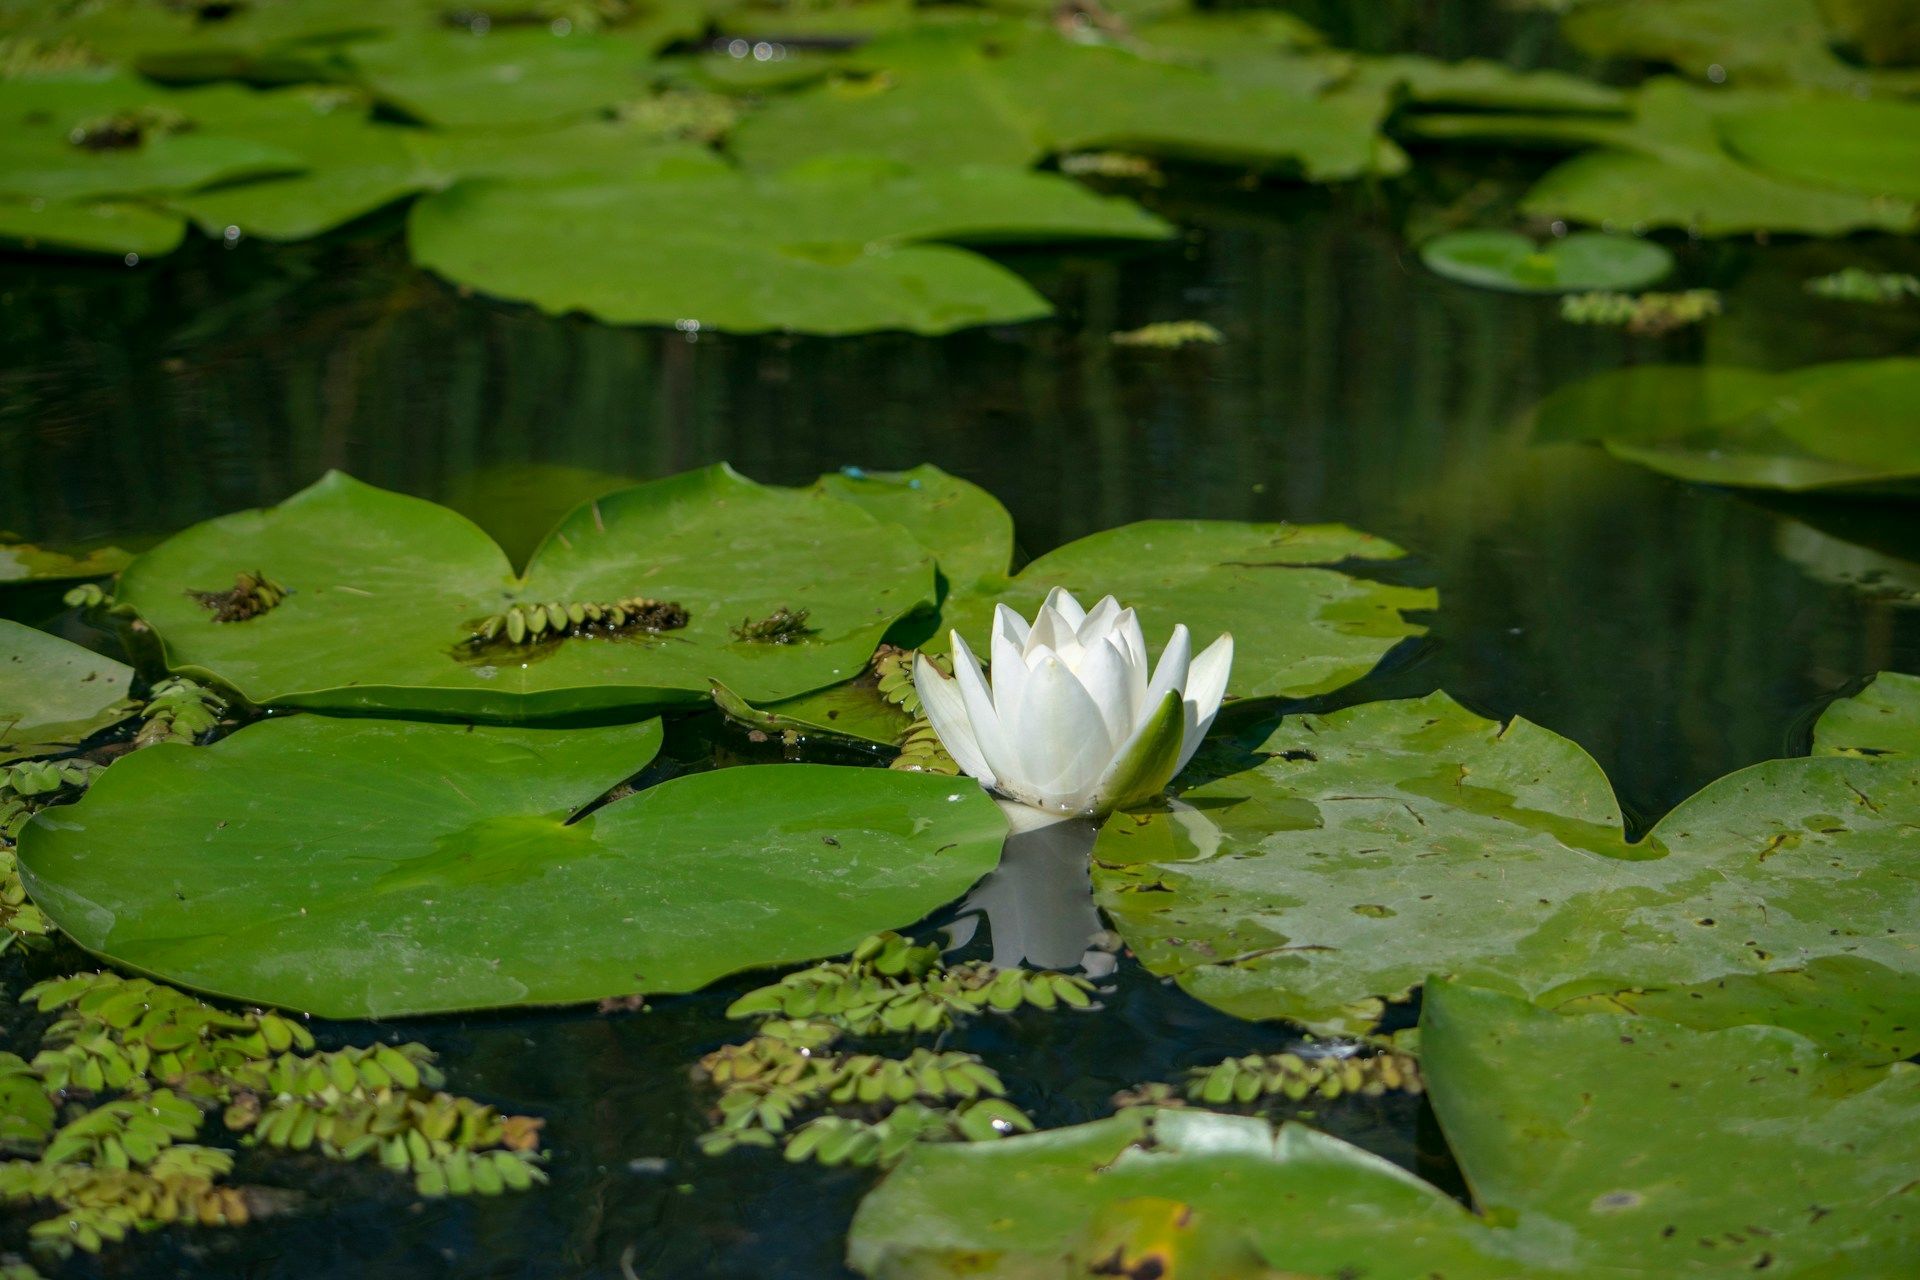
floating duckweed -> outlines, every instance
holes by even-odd
[[[188,591],[190,596],[214,614],[212,621],[219,623],[244,622],[258,617],[277,607],[288,593],[286,589],[265,576],[261,570],[236,573],[233,588],[223,591]]]
[[[59,1013],[31,1062],[0,1054],[0,1143],[35,1157],[0,1163],[0,1200],[50,1202],[58,1213],[29,1229],[36,1246],[52,1252],[96,1251],[108,1242],[177,1222],[224,1226],[245,1222],[270,1203],[258,1190],[217,1185],[231,1169],[231,1154],[187,1145],[211,1108],[222,1108],[225,1125],[256,1147],[314,1152],[340,1161],[375,1157],[392,1170],[411,1173],[421,1195],[494,1194],[543,1182],[538,1147],[541,1122],[438,1091],[442,1081],[425,1046],[380,1044],[318,1053],[304,1024],[273,1012],[225,1012],[160,983],[102,972],[78,974],[37,984],[20,997],[43,1011]],[[61,1100],[109,1096],[58,1125]]]
[[[1168,350],[1194,345],[1216,345],[1224,342],[1224,334],[1210,323],[1194,320],[1152,323],[1133,330],[1113,332],[1109,340],[1116,346],[1149,348]]]
[[[889,931],[866,939],[849,960],[823,963],[786,975],[780,982],[746,993],[728,1008],[728,1017],[780,1017],[819,1020],[859,1035],[938,1031],[986,1010],[1008,1012],[1021,1008],[1091,1007],[1095,988],[1083,977],[1056,972],[996,968],[978,960],[946,967],[936,946],[918,945]]]
[[[216,728],[228,708],[224,700],[207,688],[190,679],[175,677],[161,681],[154,686],[141,713],[143,725],[134,738],[137,746],[146,746],[163,741],[195,742]]]
[[[1067,154],[1059,159],[1059,168],[1062,173],[1072,176],[1087,176],[1111,179],[1135,181],[1157,186],[1164,182],[1164,176],[1158,165],[1151,159],[1136,154],[1114,151],[1098,151]]]
[[[660,138],[708,144],[716,141],[729,132],[739,120],[740,108],[736,100],[725,95],[694,90],[670,89],[640,101],[623,104],[616,109],[616,115],[621,121]]]
[[[1628,332],[1645,336],[1658,336],[1721,314],[1722,302],[1720,294],[1712,289],[1698,289],[1675,293],[1646,293],[1635,295],[1611,292],[1593,292],[1570,295],[1561,300],[1560,317],[1571,323],[1625,328]]]
[[[54,931],[50,920],[29,900],[20,877],[14,842],[20,828],[35,811],[57,800],[69,798],[89,785],[101,767],[87,760],[72,759],[56,761],[27,761],[0,768],[0,931],[0,955],[15,945],[40,945]]]
[[[1804,288],[1811,294],[1834,300],[1885,305],[1920,297],[1920,277],[1902,273],[1873,273],[1857,267],[1849,267],[1831,274],[1806,281]]]
[[[113,616],[131,616],[134,610],[122,604],[97,583],[83,583],[72,588],[64,594],[63,601],[68,607]]]
[[[972,1054],[916,1048],[905,1058],[830,1052],[840,1032],[821,1023],[775,1023],[744,1044],[724,1046],[700,1059],[695,1077],[721,1090],[713,1115],[716,1126],[699,1140],[703,1151],[713,1156],[740,1146],[770,1147],[783,1142],[788,1160],[816,1160],[826,1165],[891,1165],[918,1141],[983,1141],[1034,1127],[1024,1113],[1005,1100],[1001,1077]],[[809,1111],[822,1113],[797,1126],[793,1122]]]
[[[730,629],[735,641],[762,643],[786,644],[813,634],[817,634],[817,630],[808,626],[809,610],[792,611],[783,605],[763,620],[743,619],[740,624]]]
[[[1331,1100],[1346,1096],[1376,1097],[1390,1091],[1420,1094],[1425,1089],[1416,1058],[1404,1053],[1389,1051],[1365,1055],[1307,1056],[1290,1052],[1234,1058],[1190,1071],[1183,1088],[1154,1081],[1114,1096],[1116,1107],[1181,1106],[1190,1101],[1211,1105],[1250,1104],[1277,1099],[1298,1103],[1313,1098]]]
[[[654,634],[683,628],[689,623],[688,611],[676,602],[630,597],[612,603],[552,602],[514,605],[505,612],[487,617],[475,625],[465,644],[474,650],[499,645],[518,645],[572,637],[603,636],[642,633]]]

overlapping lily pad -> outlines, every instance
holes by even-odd
[[[1644,365],[1605,373],[1554,391],[1536,409],[1536,436],[1546,441],[1597,440],[1619,457],[1684,480],[1788,491],[1907,492],[1920,480],[1920,434],[1913,431],[1913,406],[1920,395],[1920,360],[1897,358],[1812,365],[1780,373],[1727,366]]]
[[[631,488],[588,503],[557,525],[520,576],[485,533],[447,509],[331,474],[274,509],[227,516],[190,529],[138,559],[123,575],[119,595],[156,629],[174,669],[225,683],[256,704],[417,712],[510,719],[698,701],[716,678],[754,701],[790,696],[857,676],[892,621],[932,596],[933,570],[925,552],[902,532],[827,494],[759,486],[725,467],[714,467]],[[655,635],[569,638],[535,646],[474,649],[463,644],[478,622],[517,603],[609,603],[636,597],[675,602],[688,611],[687,625]],[[248,620],[221,622],[192,593],[227,590],[239,573],[261,572],[288,592],[277,606]],[[807,611],[810,633],[784,644],[738,639],[734,629],[784,608]]]
[[[1434,1107],[1484,1218],[1399,1168],[1306,1126],[1198,1111],[1126,1112],[1106,1120],[992,1143],[919,1147],[863,1201],[854,1223],[848,1262],[876,1280],[1104,1275],[1225,1277],[1435,1276],[1453,1280],[1761,1274],[1896,1275],[1920,1242],[1907,1150],[1920,1132],[1920,1073],[1905,1065],[1872,1070],[1829,1063],[1817,1045],[1789,1031],[1751,1026],[1702,1033],[1653,1019],[1548,1013],[1496,993],[1436,982],[1422,1016],[1424,1066]]]
[[[1920,757],[1920,676],[1882,671],[1856,696],[1837,700],[1825,710],[1816,724],[1813,745],[1814,754],[1879,758],[1892,756]]]
[[[553,312],[581,311],[613,323],[677,324],[746,332],[786,329],[830,334],[897,328],[926,334],[1047,314],[1047,302],[1007,268],[943,242],[1041,241],[1074,238],[1159,239],[1171,233],[1167,225],[1128,202],[1095,195],[1062,178],[1007,170],[946,168],[918,172],[872,165],[821,165],[768,178],[741,175],[716,162],[675,161],[629,177],[541,185],[463,184],[417,203],[408,230],[415,260],[452,281]]]
[[[0,584],[19,582],[71,580],[106,576],[123,568],[133,557],[117,546],[101,546],[82,551],[68,552],[16,540],[10,535],[0,532]]]
[[[963,891],[995,864],[1005,827],[997,808],[980,790],[928,775],[810,765],[741,768],[682,777],[578,816],[581,809],[647,763],[661,742],[658,722],[598,729],[538,730],[296,716],[257,723],[208,749],[163,744],[117,761],[77,805],[43,813],[21,836],[20,862],[35,902],[82,945],[117,962],[208,993],[339,1017],[377,1017],[691,990],[738,969],[797,962],[848,950],[869,933],[907,924]]]
[[[1359,1032],[1374,1024],[1385,1001],[1400,998],[1436,971],[1545,1002],[1766,975],[1838,959],[1855,966],[1851,983],[1825,993],[1833,1007],[1876,1028],[1874,1037],[1920,1048],[1920,893],[1911,874],[1911,833],[1920,816],[1920,768],[1910,759],[1807,758],[1766,762],[1719,780],[1682,804],[1630,845],[1605,775],[1575,744],[1519,719],[1501,727],[1437,695],[1285,720],[1266,743],[1264,764],[1184,791],[1176,811],[1116,817],[1103,829],[1095,852],[1098,899],[1142,962],[1210,1003],[1243,1017],[1291,1019],[1325,1031]]]
[[[44,632],[0,618],[0,764],[73,746],[100,730],[127,718],[135,708],[128,691],[134,672],[121,663]]]
[[[1672,270],[1673,256],[1660,245],[1630,237],[1602,233],[1578,232],[1540,244],[1520,233],[1499,231],[1460,231],[1439,236],[1422,247],[1422,261],[1436,273],[1461,282],[1495,289],[1534,293],[1598,290],[1636,290],[1657,282]]]

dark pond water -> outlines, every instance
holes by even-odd
[[[1414,554],[1398,573],[1442,590],[1432,630],[1343,700],[1447,690],[1483,713],[1526,716],[1580,742],[1606,767],[1636,823],[1648,822],[1718,774],[1802,747],[1816,709],[1879,668],[1920,672],[1920,609],[1875,575],[1920,574],[1920,529],[1894,508],[1777,503],[1669,482],[1585,447],[1530,444],[1528,408],[1561,383],[1626,362],[1699,358],[1770,367],[1920,348],[1920,311],[1808,300],[1800,282],[1844,265],[1912,272],[1920,256],[1909,242],[1681,245],[1680,286],[1724,289],[1727,315],[1705,328],[1654,341],[1562,324],[1552,302],[1475,291],[1431,277],[1404,246],[1407,193],[1250,190],[1194,177],[1151,199],[1193,233],[1167,248],[1009,257],[1061,308],[1056,321],[940,339],[753,339],[621,331],[465,298],[409,268],[389,226],[376,222],[318,245],[199,247],[138,270],[0,259],[0,526],[46,542],[155,538],[202,517],[277,500],[329,468],[464,507],[524,546],[552,508],[505,496],[531,465],[564,497],[582,470],[645,478],[726,458],[755,478],[794,483],[843,465],[890,469],[929,460],[990,488],[1014,512],[1025,554],[1150,515],[1343,521],[1399,541]],[[328,1039],[419,1038],[441,1052],[454,1089],[548,1117],[553,1186],[503,1201],[421,1202],[379,1171],[246,1156],[237,1180],[295,1183],[312,1193],[308,1213],[236,1232],[162,1234],[78,1268],[112,1275],[357,1276],[834,1277],[847,1222],[869,1175],[789,1165],[764,1152],[707,1160],[692,1145],[704,1123],[687,1064],[739,1032],[718,1014],[745,983],[631,1015],[583,1012],[322,1029]],[[1237,1023],[1126,969],[1102,1016],[989,1019],[952,1039],[1001,1068],[1021,1105],[1047,1126],[1101,1115],[1113,1090],[1226,1055],[1287,1044],[1285,1029]],[[1403,1100],[1333,1107],[1318,1122],[1446,1183],[1445,1151],[1418,1106]],[[1225,345],[1169,354],[1113,348],[1109,331],[1185,317],[1219,326]],[[13,593],[6,608],[39,623],[59,614],[58,592]],[[0,961],[8,990],[76,957]],[[1441,171],[1412,185],[1443,201],[1469,186]],[[1383,27],[1340,33],[1361,43],[1393,43],[1405,32]]]

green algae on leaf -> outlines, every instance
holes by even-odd
[[[1920,676],[1881,671],[1859,694],[1838,700],[1828,706],[1814,726],[1813,754],[1878,758],[1891,756],[1920,757]]]
[[[908,924],[964,891],[995,864],[1006,823],[985,793],[944,778],[871,769],[792,765],[731,769],[677,778],[578,816],[580,810],[647,763],[661,742],[658,721],[608,728],[541,730],[298,716],[259,722],[206,749],[162,744],[115,762],[83,802],[48,813],[23,832],[19,859],[32,897],[81,945],[114,961],[208,993],[336,1017],[377,1017],[693,990],[730,972],[845,953],[876,930]]]
[[[1641,289],[1662,279],[1673,268],[1673,256],[1660,245],[1631,237],[1600,233],[1578,232],[1540,244],[1520,233],[1500,231],[1460,231],[1439,236],[1421,247],[1422,262],[1438,274],[1464,283],[1509,291],[1535,293]]]
[[[275,508],[227,516],[189,529],[138,559],[123,575],[119,595],[157,631],[173,669],[232,687],[255,704],[399,711],[510,719],[701,701],[716,678],[749,699],[773,701],[859,675],[890,624],[931,596],[934,578],[926,554],[897,530],[826,494],[761,486],[720,465],[626,489],[583,504],[552,530],[519,577],[497,545],[470,522],[448,509],[331,474]],[[688,624],[664,634],[555,640],[510,653],[481,652],[463,643],[483,620],[522,607],[624,599],[640,594],[684,608]],[[264,572],[289,592],[275,609],[243,624],[214,625],[190,593],[225,585],[241,570]],[[730,632],[742,616],[763,617],[782,606],[808,609],[814,634],[793,645],[742,645]]]
[[[622,176],[539,185],[464,183],[422,200],[412,210],[408,234],[415,261],[456,283],[556,313],[580,311],[610,323],[672,325],[743,332],[778,330],[839,334],[895,329],[934,335],[973,325],[1035,318],[1048,313],[1047,303],[1012,271],[952,244],[1087,239],[1156,240],[1171,234],[1167,225],[1127,201],[1097,196],[1058,176],[966,167],[909,171],[886,166],[821,164],[770,176],[749,176],[689,154]]]
[[[1556,390],[1535,409],[1536,438],[1553,441],[1597,440],[1616,456],[1687,481],[1789,491],[1905,492],[1920,481],[1920,434],[1913,431],[1912,407],[1920,395],[1920,359],[1892,358],[1811,365],[1778,373],[1728,366],[1643,365],[1603,373]]]
[[[1860,963],[1859,982],[1827,991],[1828,1000],[1871,1021],[1884,1008],[1917,1025],[1915,921],[1920,894],[1901,867],[1920,808],[1920,769],[1911,762],[1820,758],[1767,761],[1710,784],[1629,845],[1611,789],[1597,765],[1573,743],[1519,719],[1502,727],[1437,696],[1285,719],[1262,749],[1270,754],[1259,766],[1187,789],[1171,811],[1118,816],[1104,827],[1094,852],[1097,899],[1145,965],[1238,1017],[1290,1019],[1327,1032],[1359,1033],[1434,972],[1548,1001],[1765,975],[1839,957]]]
[[[0,618],[0,764],[77,745],[92,734],[131,716],[135,705],[128,694],[133,672],[129,667],[50,634]]]

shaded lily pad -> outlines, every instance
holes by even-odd
[[[175,213],[129,202],[73,202],[14,199],[0,199],[0,239],[31,250],[60,250],[84,253],[134,254],[141,258],[158,258],[174,251],[186,237],[186,220]]]
[[[227,516],[189,529],[133,562],[118,593],[156,629],[174,669],[223,682],[257,704],[394,710],[509,719],[703,700],[714,678],[753,700],[774,700],[857,676],[892,621],[930,596],[934,579],[925,553],[896,529],[829,495],[757,485],[722,465],[626,489],[578,508],[549,534],[520,578],[495,543],[465,519],[442,507],[330,474],[276,508]],[[477,624],[517,603],[615,603],[637,597],[677,603],[690,615],[685,625],[656,634],[578,637],[521,646],[467,646]],[[193,594],[230,588],[242,572],[261,572],[288,593],[275,607],[246,621],[220,622]],[[814,634],[786,645],[740,641],[733,628],[783,607],[808,609]]]
[[[1566,16],[1562,31],[1575,46],[1595,55],[1667,62],[1700,79],[1739,84],[1786,84],[1865,92],[1874,81],[1871,73],[1849,65],[1829,47],[1830,33],[1818,0],[1665,0],[1651,4],[1635,0],[1587,0]]]
[[[1604,373],[1559,389],[1540,403],[1535,415],[1537,437],[1546,441],[1597,440],[1615,455],[1683,480],[1790,491],[1903,492],[1920,479],[1920,434],[1913,430],[1913,406],[1920,395],[1920,360],[1897,358],[1813,365],[1781,373],[1722,366],[1646,365]]]
[[[80,552],[70,553],[14,540],[0,532],[0,583],[71,580],[106,576],[122,569],[133,558],[130,553],[116,546],[103,546]]]
[[[0,764],[73,746],[95,733],[128,717],[135,707],[128,694],[134,671],[125,665],[50,634],[0,618]]]
[[[1856,696],[1835,701],[1823,712],[1815,727],[1813,750],[1816,755],[1862,756],[1873,758],[1891,756],[1920,757],[1920,676],[1882,671]]]
[[[598,729],[532,730],[296,716],[260,722],[207,749],[164,744],[116,761],[79,804],[42,815],[21,835],[20,866],[36,903],[82,945],[117,962],[208,993],[336,1017],[379,1017],[693,990],[733,971],[842,953],[878,929],[905,925],[962,892],[995,864],[1006,824],[990,799],[947,778],[805,764],[732,769],[678,778],[577,817],[579,810],[648,762],[661,742],[658,722]]]
[[[691,326],[748,332],[781,329],[830,334],[896,329],[933,334],[982,323],[1027,319],[1048,313],[1045,301],[1015,274],[981,257],[934,241],[995,242],[1085,238],[1160,239],[1171,233],[1167,225],[1128,202],[1095,195],[1062,178],[1009,171],[957,168],[914,173],[868,166],[825,166],[769,178],[740,175],[713,161],[700,165],[682,161],[636,176],[544,185],[462,184],[415,204],[408,229],[415,261],[455,282],[554,312],[583,311],[608,322]]]
[[[1560,292],[1598,290],[1634,291],[1664,279],[1673,267],[1673,256],[1660,245],[1631,237],[1602,233],[1578,232],[1540,244],[1520,233],[1500,231],[1463,231],[1440,235],[1421,248],[1422,261],[1437,274],[1468,284],[1519,292]]]
[[[1861,984],[1827,992],[1834,1006],[1870,1020],[1869,1006],[1897,1011],[1900,1025],[1920,1027],[1919,889],[1908,872],[1912,825],[1920,816],[1920,765],[1825,757],[1769,761],[1718,780],[1667,814],[1642,841],[1628,845],[1606,776],[1574,743],[1519,719],[1502,727],[1437,695],[1285,720],[1266,743],[1264,764],[1181,792],[1181,809],[1112,819],[1096,844],[1095,886],[1101,904],[1144,964],[1239,1017],[1291,1019],[1325,1031],[1360,1032],[1432,972],[1546,1001],[1757,976],[1842,957],[1886,976],[1884,990]]]
[[[382,40],[355,43],[347,55],[360,80],[380,101],[417,119],[434,125],[461,126],[553,124],[580,118],[607,106],[646,95],[651,61],[648,50],[622,38],[586,33],[556,34],[544,28],[501,29],[484,35],[429,25]]]
[[[542,539],[563,517],[582,504],[635,485],[636,479],[586,468],[550,463],[505,464],[468,473],[451,482],[442,496],[443,504],[473,522],[498,543],[516,567],[525,566]]]
[[[1920,202],[1920,103],[1841,98],[1795,102],[1790,105],[1733,113],[1721,121],[1721,133],[1734,153],[1755,167],[1785,179],[1905,202]]]
[[[1435,1110],[1478,1205],[1513,1222],[1504,1246],[1512,1255],[1559,1262],[1564,1274],[1595,1275],[1617,1267],[1642,1276],[1783,1274],[1833,1276],[1897,1275],[1908,1269],[1920,1246],[1910,1152],[1920,1137],[1920,1070],[1836,1065],[1815,1042],[1785,1029],[1751,1026],[1697,1032],[1649,1018],[1553,1015],[1501,995],[1441,983],[1428,986],[1421,1023],[1423,1065]]]

